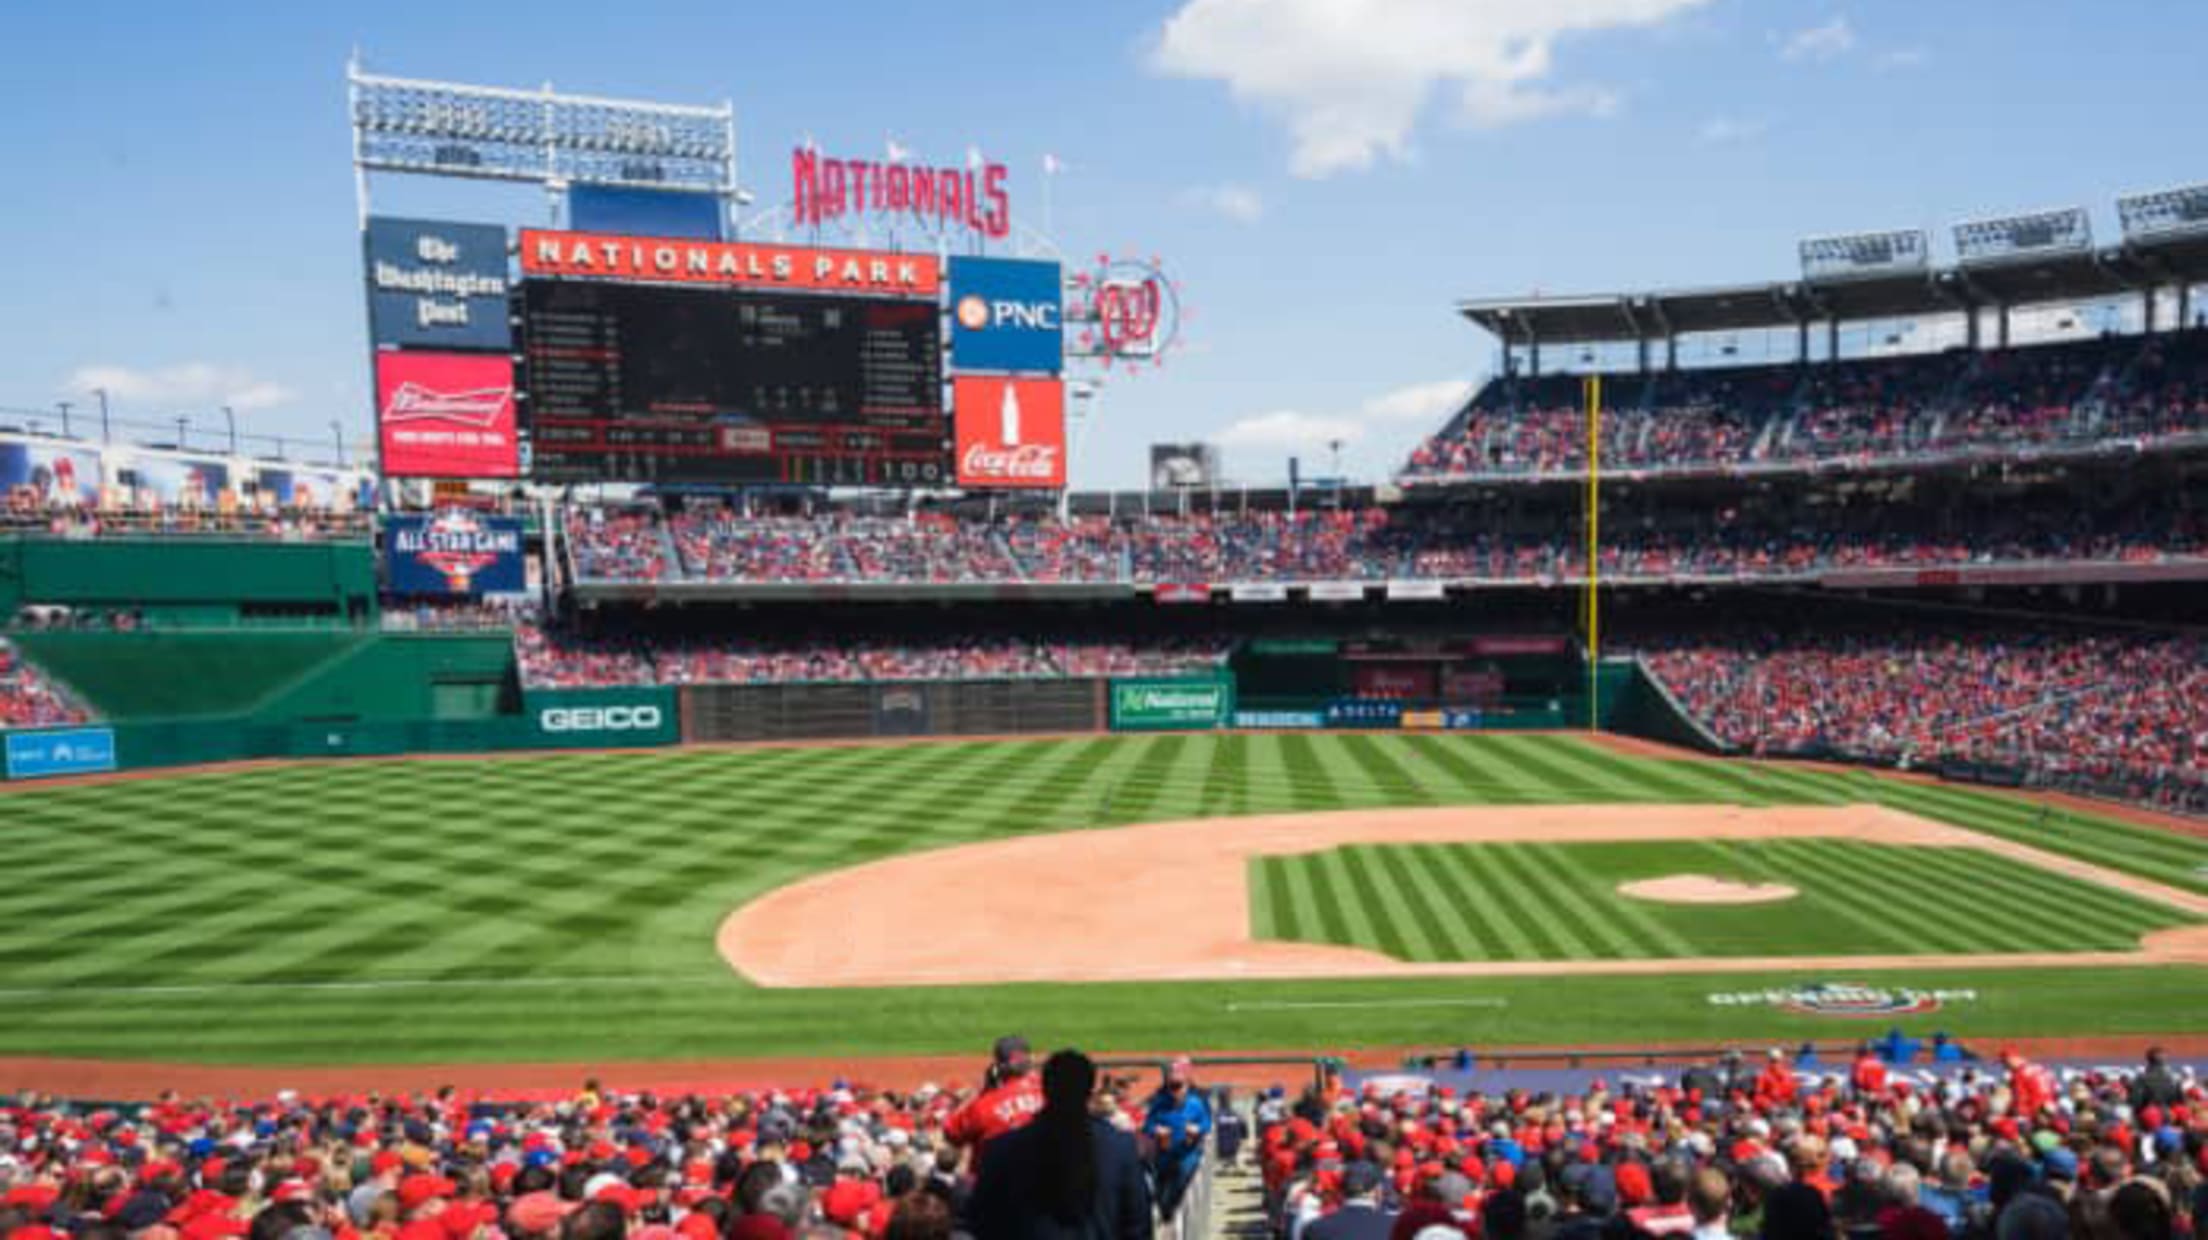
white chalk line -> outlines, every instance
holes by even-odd
[[[1417,998],[1393,999],[1228,1002],[1223,1007],[1230,1013],[1276,1011],[1410,1008],[1480,1008],[1497,1009],[1509,1007],[1509,1001],[1503,997],[1483,996],[1458,998]]]
[[[30,998],[64,996],[181,996],[247,992],[377,991],[415,989],[469,989],[480,990],[602,985],[628,986],[688,984],[724,980],[725,975],[700,974],[685,976],[526,977],[431,979],[372,979],[308,982],[252,981],[122,986],[86,986],[66,984],[30,987],[0,987],[0,998]]]

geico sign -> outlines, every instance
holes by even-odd
[[[540,712],[540,727],[546,732],[581,732],[655,730],[662,726],[663,714],[658,706],[645,705],[598,707],[546,708]]]

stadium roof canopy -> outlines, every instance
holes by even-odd
[[[1660,292],[1463,300],[1457,306],[1464,316],[1509,344],[1585,344],[1658,340],[1693,333],[1781,329],[1818,324],[1910,318],[2136,294],[2163,287],[2208,282],[2208,226],[2130,240],[2118,246],[2006,255],[1941,268]]]

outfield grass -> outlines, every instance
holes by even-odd
[[[2040,824],[2037,807],[2002,795],[1902,784],[1853,773],[1626,758],[1569,737],[1285,735],[1127,737],[886,747],[583,754],[476,761],[375,761],[197,772],[104,785],[17,789],[0,796],[0,1052],[251,1062],[550,1060],[969,1050],[1010,1028],[1096,1047],[1322,1047],[1381,1043],[1792,1036],[1833,1026],[1775,1012],[1714,1008],[1710,990],[1828,979],[1783,973],[1729,979],[1545,979],[1535,984],[1402,981],[1036,986],[797,992],[754,989],[731,975],[713,951],[713,929],[732,907],[808,873],[895,853],[1028,833],[1211,815],[1403,805],[1616,802],[1831,804],[1873,800],[2204,891],[2208,843],[2078,814]],[[1959,1033],[2181,1032],[2208,1028],[2208,969],[2140,969],[2035,973],[1906,973],[1898,982],[1981,991],[1939,1019]],[[1888,895],[1896,916],[2008,903],[2008,896],[1946,895],[1929,888]]]
[[[2132,949],[2146,931],[2189,923],[2183,912],[1973,849],[1897,847],[1844,839],[1804,840],[1352,845],[1310,854],[1251,859],[1252,931],[1255,937],[1362,947],[1407,961],[1500,961],[1877,954],[1972,954]],[[1744,905],[1655,903],[1618,894],[1620,884],[1684,874],[1793,887],[1798,894],[1787,902]]]

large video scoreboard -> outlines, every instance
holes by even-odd
[[[933,486],[949,478],[949,443],[943,399],[941,310],[935,297],[882,297],[832,293],[534,278],[523,280],[519,297],[525,426],[530,440],[533,476],[543,480]]]

